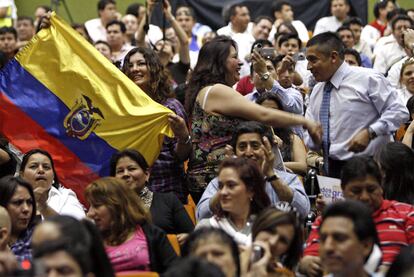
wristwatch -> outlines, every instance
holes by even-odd
[[[275,172],[274,175],[268,176],[270,177],[265,177],[265,181],[267,182],[271,182],[275,181],[279,179],[279,177]]]
[[[178,140],[177,142],[183,145],[187,145],[191,143],[192,139],[192,138],[189,134],[187,138],[185,141],[182,141]]]
[[[270,77],[270,73],[268,72],[263,73],[261,76],[260,74],[260,79],[263,81],[267,81]]]
[[[372,140],[376,138],[377,136],[376,132],[370,127],[368,128],[369,138],[371,140]]]

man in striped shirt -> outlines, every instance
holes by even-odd
[[[383,190],[381,186],[382,175],[379,169],[373,158],[363,157],[354,157],[348,161],[342,170],[341,179],[341,185],[344,197],[347,199],[360,201],[366,204],[373,211],[372,216],[376,226],[382,252],[382,262],[380,270],[385,272],[393,261],[402,246],[414,243],[414,207],[410,205],[396,201],[383,199]],[[322,269],[318,252],[319,248],[319,228],[322,221],[320,216],[314,223],[310,234],[307,240],[303,258],[300,263],[300,271],[310,276],[318,276],[322,273]]]

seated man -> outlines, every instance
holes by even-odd
[[[350,200],[356,200],[362,202],[371,208],[373,212],[372,217],[375,223],[379,238],[380,245],[383,255],[382,260],[381,271],[386,271],[392,262],[402,246],[414,243],[414,230],[412,227],[414,223],[414,207],[410,205],[390,200],[383,200],[383,190],[381,186],[382,176],[377,164],[372,158],[364,157],[354,157],[349,160],[342,169],[341,180],[341,186],[345,199]],[[320,236],[318,231],[322,222],[322,218],[318,217],[312,226],[312,230],[307,240],[304,252],[304,257],[300,263],[299,270],[309,276],[317,276],[317,273],[322,271],[319,254]]]
[[[368,273],[364,268],[364,264],[367,259],[374,248],[375,244],[378,240],[376,228],[370,213],[362,203],[355,201],[341,201],[333,204],[325,209],[319,233],[320,237],[320,247],[319,251],[322,265],[325,270],[330,274],[326,277],[343,276],[348,276],[373,277],[378,275]]]
[[[227,147],[232,151],[234,148],[234,154],[239,157],[244,157],[253,159],[260,165],[266,178],[266,191],[273,205],[281,201],[288,202],[297,209],[303,219],[307,215],[310,209],[310,203],[302,184],[296,175],[282,171],[273,169],[275,156],[272,150],[271,141],[273,141],[271,135],[266,132],[265,127],[255,122],[246,122],[239,125],[234,132],[232,139],[232,146]],[[197,206],[196,216],[198,220],[205,218],[211,217],[213,214],[210,208],[217,199],[218,183],[218,178],[214,178],[209,184],[203,194]]]

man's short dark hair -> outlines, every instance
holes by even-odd
[[[344,30],[351,32],[353,36],[353,34],[352,31],[349,26],[345,25],[340,26],[337,30],[336,33],[338,33],[338,36],[340,31],[346,31]]]
[[[362,20],[360,18],[356,17],[351,17],[347,19],[343,22],[344,27],[345,26],[356,25],[358,25],[362,27],[364,26]]]
[[[176,17],[177,15],[178,17],[177,12],[180,8],[184,8],[188,10],[188,14],[187,12],[186,15],[192,17],[194,21],[196,21],[196,17],[194,9],[190,6],[185,4],[180,4],[182,5],[177,6],[175,14],[176,14]]]
[[[341,173],[341,187],[343,191],[347,184],[353,180],[362,178],[366,178],[368,176],[372,176],[377,180],[380,185],[382,181],[382,176],[379,168],[377,164],[372,157],[358,156],[359,157],[354,157],[348,160],[343,167]]]
[[[345,47],[342,41],[338,35],[336,33],[332,32],[325,32],[312,37],[307,43],[307,48],[318,45],[318,50],[327,56],[329,56],[330,55],[332,51],[336,51],[341,59],[344,59],[344,51]]]
[[[345,50],[344,48],[344,55],[353,55],[355,58],[359,67],[360,66],[362,65],[362,62],[360,54],[354,49],[350,48],[346,48]]]
[[[98,12],[99,11],[101,11],[105,9],[108,4],[112,4],[116,5],[116,1],[114,0],[100,0],[97,5]]]
[[[0,30],[0,35],[3,35],[8,33],[13,34],[16,40],[17,40],[17,32],[15,28],[13,27],[1,27]]]
[[[278,47],[281,47],[282,44],[287,41],[291,39],[293,39],[297,40],[299,48],[300,50],[302,47],[302,42],[299,37],[295,34],[285,34],[281,35],[278,41]]]
[[[29,21],[32,26],[34,26],[34,21],[32,17],[28,16],[20,16],[17,18],[17,22],[20,21]]]
[[[111,21],[106,25],[106,29],[109,29],[107,28],[113,25],[117,25],[120,26],[120,29],[123,34],[127,33],[126,32],[126,28],[125,24],[121,21],[117,20],[113,20]]]
[[[408,16],[403,14],[400,14],[398,15],[392,19],[391,24],[392,30],[396,29],[395,28],[396,23],[399,21],[409,21],[410,23],[411,28],[414,28],[414,23],[412,19]]]
[[[125,15],[129,15],[127,14],[133,15],[138,18],[139,16],[139,11],[143,6],[142,4],[138,3],[133,3],[129,5],[126,10]]]
[[[248,8],[245,4],[241,3],[235,3],[231,5],[230,5],[228,9],[223,9],[223,17],[226,23],[230,22],[231,17],[236,15],[236,10],[237,8],[241,8],[245,7]]]
[[[242,123],[238,125],[233,133],[231,141],[231,147],[232,145],[234,151],[236,151],[236,149],[237,141],[240,135],[248,133],[255,133],[259,134],[260,137],[266,136],[272,145],[273,141],[272,135],[270,131],[270,128],[258,122],[252,121],[248,121]]]
[[[271,17],[263,15],[259,15],[261,16],[256,17],[254,21],[255,24],[261,23],[259,22],[263,20],[267,20],[269,21],[273,24],[274,21],[273,20]]]
[[[274,2],[272,6],[272,14],[273,16],[275,12],[281,12],[283,7],[284,6],[286,5],[292,7],[291,3],[289,1],[283,0],[278,0]]]
[[[327,207],[324,211],[322,215],[322,222],[319,230],[321,230],[324,223],[327,218],[334,217],[344,217],[350,219],[353,223],[353,229],[356,235],[360,241],[370,240],[374,243],[378,243],[378,237],[376,227],[372,217],[372,213],[371,209],[364,204],[358,201],[352,200],[347,200],[345,201],[339,201],[332,204]]]
[[[350,6],[350,1],[348,0],[342,0],[344,1],[346,5]],[[330,4],[333,4],[331,3],[335,0],[330,0]]]

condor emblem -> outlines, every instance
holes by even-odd
[[[101,120],[105,118],[102,113],[98,108],[93,107],[92,102],[90,98],[82,94],[82,97],[77,99],[69,114],[65,117],[64,122],[64,126],[66,130],[67,136],[75,137],[81,140],[85,140],[95,128],[99,125]],[[101,119],[96,118],[97,115],[101,117]]]

